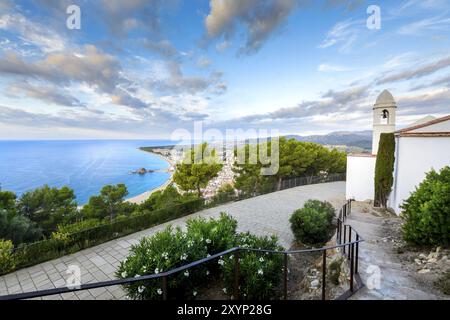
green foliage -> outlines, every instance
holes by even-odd
[[[272,165],[278,166],[278,170],[274,175],[268,176],[261,175],[261,168],[268,168],[272,164],[264,164],[259,157],[261,149],[267,149],[268,156],[272,154],[272,142],[265,143],[254,145],[246,144],[242,149],[234,151],[238,158],[233,168],[236,175],[235,187],[244,194],[253,196],[276,190],[280,190],[282,181],[290,178],[299,177],[311,177],[326,173],[330,174],[337,173],[345,173],[346,169],[346,154],[333,149],[331,151],[322,145],[306,142],[301,142],[294,139],[287,139],[283,137],[279,139],[278,157],[273,156],[275,161]]]
[[[187,232],[192,238],[205,240],[208,253],[212,255],[226,250],[234,246],[237,225],[237,221],[224,213],[221,213],[220,219],[213,219],[207,220],[203,218],[192,219],[187,222]]]
[[[206,257],[207,253],[204,243],[200,242],[197,238],[192,238],[178,228],[174,231],[170,226],[166,230],[156,233],[154,236],[142,239],[139,244],[131,247],[131,253],[126,260],[121,263],[116,274],[118,278],[130,278],[144,275],[157,274]],[[186,298],[192,298],[196,287],[205,277],[203,273],[188,271],[188,269],[168,278],[168,288],[174,296]],[[163,296],[161,279],[149,280],[125,285],[124,287],[129,297],[138,300],[155,300],[162,299]]]
[[[124,202],[124,198],[128,195],[128,190],[124,184],[119,184],[114,186],[110,185],[104,186],[101,191],[99,196],[95,196],[91,197],[88,204],[84,206],[81,212],[82,216],[92,219],[103,219],[107,218],[111,221],[119,215],[130,215],[135,210],[136,206],[127,202]]]
[[[29,244],[18,246],[16,250],[17,267],[25,267],[53,259],[118,238],[136,232],[143,230],[198,211],[202,207],[203,203],[201,198],[178,205],[162,209],[151,211],[143,211],[131,216],[113,220],[112,222],[103,220],[91,219],[87,219],[74,224],[59,226],[57,231],[53,233],[51,238],[41,241]]]
[[[132,247],[130,256],[120,264],[116,276],[122,279],[145,275],[157,274],[182,266],[236,246],[247,248],[259,248],[273,250],[283,250],[277,243],[277,237],[258,237],[248,233],[242,234],[236,234],[237,221],[223,212],[218,220],[197,218],[188,221],[186,230],[168,228],[148,238],[144,238],[138,245]],[[272,298],[281,280],[282,272],[282,255],[248,252],[242,253],[240,259],[240,284],[243,297],[249,299],[265,299]],[[223,279],[224,293],[231,295],[234,282],[234,255],[219,258],[218,263],[205,263],[168,277],[168,288],[171,298],[182,299],[194,299],[198,291],[209,283],[218,279]],[[139,300],[144,299],[159,300],[163,298],[162,279],[151,279],[123,286],[130,297]]]
[[[197,200],[198,196],[190,193],[180,194],[176,188],[172,185],[168,185],[163,191],[158,191],[151,194],[151,195],[140,207],[141,210],[156,210],[165,208],[181,204],[188,201]]]
[[[278,287],[281,281],[283,273],[283,254],[273,254],[250,251],[241,251],[239,254],[239,281],[241,298],[247,300],[267,300],[276,297]],[[236,246],[244,248],[253,248],[280,251],[284,249],[277,244],[277,239],[275,236],[269,237],[260,237],[247,233],[240,233],[236,238]],[[222,269],[224,282],[224,292],[232,297],[235,278],[235,256],[232,254],[221,258],[218,262]]]
[[[23,243],[36,241],[42,237],[42,232],[40,228],[35,223],[31,221],[26,217],[18,213],[13,208],[12,210],[0,209],[0,238],[13,240],[12,242],[17,245]]]
[[[51,188],[45,184],[45,186],[23,194],[20,198],[17,204],[17,209],[20,214],[37,224],[43,231],[45,235],[50,235],[56,228],[58,224],[67,223],[74,221],[77,215],[77,204],[75,201],[74,191],[67,187],[59,188]]]
[[[236,191],[234,187],[230,184],[225,184],[218,189],[217,193],[213,196],[212,201],[214,205],[218,204],[222,204],[236,199]]]
[[[339,285],[339,280],[341,272],[341,266],[343,261],[342,258],[337,258],[330,263],[328,267],[329,279],[331,283],[335,285]]]
[[[331,228],[332,228],[332,219],[334,215],[334,208],[331,212],[332,206],[327,202],[321,203],[317,201],[308,201],[302,209],[296,210],[290,218],[291,228],[296,240],[301,243],[307,245],[319,245],[328,241]]]
[[[237,221],[222,213],[219,220],[196,219],[187,221],[187,231],[183,232],[180,228],[174,230],[170,227],[150,237],[142,239],[138,245],[132,247],[130,256],[121,263],[116,274],[120,278],[129,278],[141,275],[158,274],[204,258],[218,251],[224,250],[233,245]],[[184,271],[169,277],[168,286],[172,297],[188,299],[193,299],[199,286],[212,278],[212,274],[205,265]],[[157,300],[163,297],[161,279],[143,281],[125,285],[125,289],[131,298],[140,300],[145,299]]]
[[[437,280],[435,284],[444,294],[449,295],[450,295],[450,271],[447,271]]]
[[[207,143],[204,143],[196,148],[192,148],[183,161],[176,165],[176,171],[173,177],[175,183],[184,191],[196,191],[200,198],[202,194],[201,189],[206,187],[210,180],[216,177],[222,168],[222,164],[219,163],[215,149],[210,150]]]
[[[334,216],[335,218],[335,210],[332,204],[326,201],[313,200],[309,199],[311,200],[306,201],[304,205],[304,208],[310,208],[320,212],[324,212],[326,214],[328,222],[331,224],[333,221]]]
[[[421,245],[450,245],[450,167],[446,165],[439,173],[433,170],[427,174],[425,179],[402,205],[403,212],[401,217],[404,219],[403,230],[403,236],[406,241]]]
[[[395,157],[395,138],[393,133],[381,133],[380,138],[379,147],[376,161],[375,174],[375,205],[380,206],[386,208],[388,198],[391,192],[393,183],[393,176]]]
[[[1,274],[7,273],[15,269],[15,265],[16,263],[15,258],[13,252],[13,245],[12,241],[8,240],[4,240],[0,239],[0,274]]]
[[[15,209],[16,199],[17,198],[16,196],[13,192],[3,191],[0,190],[0,209],[11,210]]]

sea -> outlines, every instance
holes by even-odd
[[[63,141],[0,141],[0,190],[14,192],[19,196],[25,192],[47,185],[51,187],[59,187],[68,186],[74,190],[78,205],[86,204],[91,196],[99,194],[103,186],[122,183],[127,186],[130,198],[161,186],[170,178],[170,173],[164,171],[170,164],[157,155],[139,150],[139,147],[149,147],[173,145],[173,141],[157,140],[105,140]],[[141,168],[163,171],[142,175],[130,173]]]

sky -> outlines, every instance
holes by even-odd
[[[441,116],[450,114],[450,0],[409,0],[369,2],[362,0],[112,0],[0,0],[0,139],[167,139],[180,129],[191,131],[201,122],[204,129],[215,129],[225,134],[226,130],[276,130],[282,134],[312,135],[340,131],[371,130],[372,108],[378,95],[387,88],[397,100],[397,126],[405,126],[428,115]],[[80,19],[69,10],[72,4],[80,9]],[[68,22],[80,21],[79,29],[66,26]],[[379,20],[374,14],[371,5],[376,5],[380,11]],[[368,22],[379,22],[378,29]]]

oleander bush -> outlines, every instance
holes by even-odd
[[[151,237],[143,238],[138,245],[132,246],[130,256],[120,264],[116,276],[122,279],[154,274],[158,274],[206,257],[207,253],[205,242],[184,232],[179,228],[175,229],[169,227],[165,230],[157,233]],[[168,290],[173,297],[188,299],[195,296],[196,288],[206,277],[206,270],[201,271],[197,268],[195,273],[190,270],[185,270],[169,277],[167,281]],[[136,300],[159,300],[163,298],[163,287],[161,279],[152,279],[123,285],[129,297]]]
[[[208,253],[212,255],[226,250],[234,246],[236,234],[237,221],[224,213],[223,212],[218,220],[211,218],[208,220],[204,218],[190,219],[192,220],[187,221],[187,233],[193,238],[205,240]]]
[[[237,246],[248,248],[260,248],[274,250],[283,250],[277,243],[277,237],[258,237],[248,233],[242,234],[236,233],[237,221],[223,212],[219,219],[192,219],[187,222],[187,228],[184,232],[179,228],[174,229],[170,227],[150,237],[142,239],[140,243],[132,247],[130,256],[121,263],[116,274],[118,278],[123,279],[155,274],[159,274],[218,253]],[[225,293],[231,295],[234,282],[235,261],[233,255],[229,255],[180,272],[167,278],[168,294],[170,298],[179,299],[194,299],[199,291],[212,282],[223,281],[222,287]],[[247,252],[242,251],[240,261],[240,281],[242,296],[251,299],[267,299],[273,297],[281,280],[282,270],[282,255]],[[164,297],[162,278],[139,281],[123,286],[130,298],[138,300],[160,300]]]
[[[8,240],[4,240],[0,239],[0,274],[7,273],[13,270],[14,270],[16,262],[15,257],[13,253],[13,249],[14,247],[12,241]]]
[[[277,290],[282,279],[283,271],[283,255],[281,254],[254,252],[255,251],[239,251],[239,274],[240,298],[247,300],[266,300],[275,298],[279,294]],[[244,248],[264,249],[268,250],[283,251],[284,249],[277,244],[278,240],[276,236],[268,237],[261,237],[253,235],[249,233],[242,233],[237,235],[235,245]],[[232,297],[235,278],[235,256],[232,254],[221,258],[218,262],[222,270],[224,282],[223,292]]]
[[[330,204],[325,202],[315,201],[311,201],[306,202],[304,207],[295,211],[290,219],[291,229],[296,240],[297,241],[305,245],[309,245],[316,246],[325,243],[329,240],[330,234],[333,224],[334,210]]]
[[[446,246],[450,245],[450,167],[446,165],[439,173],[433,170],[427,174],[425,179],[402,205],[403,212],[402,217],[404,221],[403,228],[403,237],[408,242],[420,245],[442,245]]]

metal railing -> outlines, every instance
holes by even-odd
[[[162,283],[162,296],[165,301],[169,298],[168,282],[168,278],[179,273],[197,266],[205,264],[222,257],[233,253],[235,266],[234,274],[233,295],[234,299],[240,299],[239,284],[240,262],[240,254],[244,252],[254,252],[274,254],[279,254],[284,256],[283,263],[283,299],[288,300],[288,256],[294,254],[317,253],[322,252],[322,276],[321,299],[326,300],[327,251],[339,248],[349,264],[350,270],[349,290],[336,299],[346,299],[362,287],[362,283],[358,275],[359,243],[364,241],[355,230],[344,223],[351,211],[351,201],[347,201],[340,211],[337,220],[336,245],[312,249],[307,249],[284,251],[279,251],[250,248],[235,247],[208,257],[173,269],[162,273],[123,279],[84,284],[76,288],[70,288],[66,287],[2,296],[0,296],[0,300],[16,300],[29,299],[99,288],[130,284],[147,280],[156,279],[160,279]],[[346,236],[348,230],[349,237]]]

